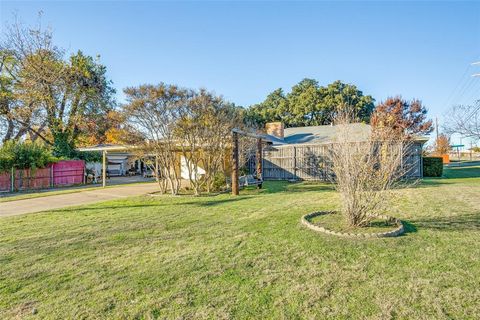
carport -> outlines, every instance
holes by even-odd
[[[106,185],[107,157],[107,152],[112,152],[127,151],[135,148],[135,146],[127,145],[104,144],[98,144],[98,145],[87,147],[81,148],[77,148],[78,151],[83,152],[102,152],[102,186],[105,187]]]

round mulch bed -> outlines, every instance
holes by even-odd
[[[370,238],[395,237],[400,235],[404,233],[405,229],[403,223],[399,219],[391,217],[384,215],[377,216],[377,218],[385,220],[395,225],[394,229],[382,232],[370,233],[350,233],[338,231],[334,231],[326,228],[322,226],[312,223],[312,218],[319,216],[333,213],[329,212],[315,212],[308,214],[304,215],[301,219],[301,223],[307,227],[317,232],[321,232],[326,234],[349,238],[367,239]]]

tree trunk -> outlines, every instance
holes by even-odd
[[[7,121],[8,125],[7,130],[3,139],[3,142],[5,142],[12,139],[14,128],[14,124],[12,119],[8,119]]]

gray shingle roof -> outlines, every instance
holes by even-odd
[[[333,142],[335,138],[337,127],[330,125],[325,125],[321,126],[312,126],[304,127],[286,128],[284,131],[284,140],[272,136],[268,136],[274,145],[291,144],[324,144]],[[367,140],[370,134],[370,125],[361,123],[349,124],[351,132],[355,136],[352,140],[361,141]]]

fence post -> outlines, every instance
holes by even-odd
[[[53,168],[54,164],[53,163],[50,167],[50,182],[51,188],[54,188],[54,183]]]
[[[87,175],[86,172],[86,163],[85,161],[83,168],[82,166],[83,179],[83,183],[85,186],[86,182]]]
[[[256,160],[256,166],[257,178],[258,178],[263,181],[263,171],[262,164],[263,164],[262,160],[263,156],[262,155],[263,151],[262,144],[262,139],[258,137],[257,141]],[[262,183],[261,183],[256,187],[260,189],[262,188]]]
[[[14,192],[15,180],[15,170],[13,166],[11,169],[11,192]]]
[[[295,181],[299,180],[297,178],[297,161],[296,152],[296,148],[297,147],[293,146],[293,157],[294,173],[294,179]]]

